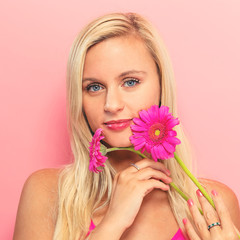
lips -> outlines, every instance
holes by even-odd
[[[106,127],[112,130],[121,130],[127,128],[131,123],[132,119],[121,119],[119,120],[114,120],[106,122],[104,122],[104,125],[108,126]]]

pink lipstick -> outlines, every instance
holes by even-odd
[[[104,123],[109,129],[114,130],[121,130],[127,128],[131,123],[132,119],[119,119],[121,120],[116,120],[105,122]]]

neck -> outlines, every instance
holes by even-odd
[[[111,165],[113,166],[117,173],[124,170],[125,169],[129,167],[131,163],[135,163],[141,160],[142,158],[137,154],[133,152],[126,150],[116,150],[118,151],[109,152],[107,156],[108,156],[108,159]],[[146,151],[144,154],[148,157],[150,156],[146,155]]]

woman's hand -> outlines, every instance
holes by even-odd
[[[191,214],[192,214],[195,225],[198,230],[200,235],[197,234],[192,225],[187,219],[182,219],[185,226],[188,236],[190,240],[236,240],[240,240],[236,232],[229,212],[223,201],[222,197],[214,190],[212,190],[212,196],[216,209],[214,209],[200,191],[201,190],[197,190],[197,195],[203,211],[203,215],[202,216],[197,207],[193,202],[192,199],[188,200],[188,203]],[[207,229],[209,225],[209,230]],[[216,224],[220,223],[220,225]]]
[[[166,192],[169,188],[169,184],[173,180],[169,177],[170,173],[169,170],[161,163],[148,159],[144,159],[134,163],[139,167],[139,171],[133,166],[131,165],[123,171],[117,173],[114,179],[113,184],[113,189],[111,198],[108,210],[103,220],[111,223],[113,222],[117,225],[118,229],[121,229],[123,233],[128,227],[132,225],[137,214],[138,213],[144,197],[154,189],[160,189]]]

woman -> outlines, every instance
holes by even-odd
[[[117,151],[109,153],[105,166],[99,174],[89,171],[89,143],[92,139],[92,135],[98,128],[102,128],[104,133],[104,142],[106,146],[124,147],[132,145],[129,138],[132,134],[130,127],[133,118],[138,116],[138,112],[153,105],[163,105],[168,106],[173,116],[177,116],[175,86],[173,73],[167,53],[157,32],[150,23],[137,14],[109,14],[97,19],[84,28],[74,42],[69,59],[67,85],[69,130],[74,161],[62,169],[46,169],[35,172],[29,177],[24,186],[19,206],[14,235],[14,239],[112,239],[188,239],[238,239],[235,227],[240,229],[240,214],[238,202],[236,196],[227,186],[211,180],[199,179],[205,187],[212,194],[217,210],[213,209],[184,173],[174,159],[156,162],[149,158],[142,159],[137,155],[129,151]],[[191,170],[191,158],[187,142],[180,125],[174,127],[181,142],[177,147],[176,152]],[[176,191],[168,185],[172,181],[192,197],[187,204]],[[203,208],[204,216],[199,213],[198,207]],[[95,228],[88,236],[89,228]]]

